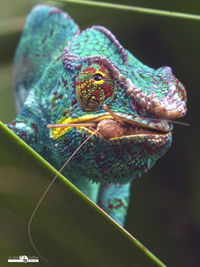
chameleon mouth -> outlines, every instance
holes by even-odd
[[[171,132],[170,127],[168,122],[164,120],[160,120],[157,124],[151,122],[151,126],[137,122],[136,120],[128,119],[124,116],[120,116],[112,111],[105,103],[103,106],[104,110],[108,112],[108,113],[98,116],[90,114],[91,115],[86,115],[82,117],[74,119],[68,118],[62,121],[61,124],[50,124],[46,126],[49,128],[53,128],[52,132],[52,136],[55,140],[66,133],[70,128],[75,127],[79,128],[91,134],[95,134],[100,137],[112,140],[122,138],[129,138],[149,136],[157,138],[158,137],[165,137]]]
[[[50,124],[46,127],[52,128],[52,138],[56,139],[63,135],[69,130],[74,127],[78,128],[80,131],[84,131],[90,134],[94,134],[99,137],[111,140],[125,138],[131,138],[138,137],[136,138],[147,136],[151,136],[153,139],[153,136],[160,136],[166,137],[170,132],[170,128],[168,123],[165,124],[165,127],[159,128],[155,123],[155,127],[151,127],[145,124],[139,123],[133,120],[131,120],[121,116],[113,116],[109,114],[106,114],[94,117],[93,115],[88,116],[88,115],[75,119],[71,119],[69,118],[61,122],[61,124]]]
[[[95,134],[103,138],[109,139],[112,140],[122,138],[129,138],[140,137],[140,136],[144,137],[144,135],[151,135],[164,136],[168,135],[170,131],[166,131],[153,128],[146,125],[140,124],[134,121],[126,120],[128,119],[124,118],[123,117],[121,121],[114,120],[113,118],[104,118],[104,119],[95,125],[95,123],[92,127],[90,126],[85,127],[87,131],[91,132],[89,133],[95,132]]]

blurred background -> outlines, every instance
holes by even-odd
[[[33,6],[38,3],[47,3],[61,8],[68,12],[75,21],[80,25],[81,29],[94,25],[103,25],[110,29],[117,37],[123,46],[132,52],[137,58],[150,67],[157,68],[161,66],[171,66],[175,75],[186,86],[188,97],[188,111],[187,116],[181,120],[190,123],[190,128],[178,125],[174,127],[173,142],[171,149],[152,169],[140,179],[135,180],[132,185],[132,191],[131,202],[127,219],[126,229],[169,266],[200,266],[200,178],[200,162],[199,157],[200,129],[198,121],[200,102],[199,74],[200,70],[200,36],[199,32],[200,26],[200,21],[182,19],[157,16],[126,11],[115,10],[103,8],[84,6],[44,1],[9,0],[5,1],[0,0],[0,121],[9,122],[15,118],[15,111],[12,78],[14,52],[16,48],[25,17]],[[189,13],[200,14],[200,1],[196,0],[185,1],[187,0],[164,1],[152,0],[118,1],[114,3],[119,3]]]

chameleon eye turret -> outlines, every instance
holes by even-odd
[[[76,82],[76,92],[79,103],[83,110],[87,111],[91,111],[97,109],[97,107],[101,104],[113,94],[115,83],[115,79],[114,81],[113,76],[109,70],[103,65],[95,63],[88,66],[87,68],[83,69],[77,77]]]

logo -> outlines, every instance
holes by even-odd
[[[11,263],[21,262],[22,263],[35,263],[39,262],[39,258],[34,256],[19,255],[21,256],[17,257],[13,256],[15,257],[9,257],[8,262]]]

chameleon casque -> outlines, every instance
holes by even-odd
[[[128,206],[131,180],[140,176],[154,165],[157,160],[166,153],[172,143],[172,125],[171,120],[184,116],[186,112],[186,92],[181,82],[173,75],[170,67],[162,67],[156,70],[144,65],[122,46],[109,30],[101,26],[94,26],[81,31],[76,23],[72,20],[68,14],[56,8],[43,5],[37,5],[28,16],[22,36],[15,55],[15,83],[17,107],[19,112],[15,120],[7,125],[9,128],[56,168],[60,169],[69,157],[92,132],[94,134],[75,155],[62,173],[84,193],[108,213],[115,220],[123,227]],[[47,124],[78,124],[82,126],[74,127],[48,129]],[[94,133],[97,128],[99,132]]]

